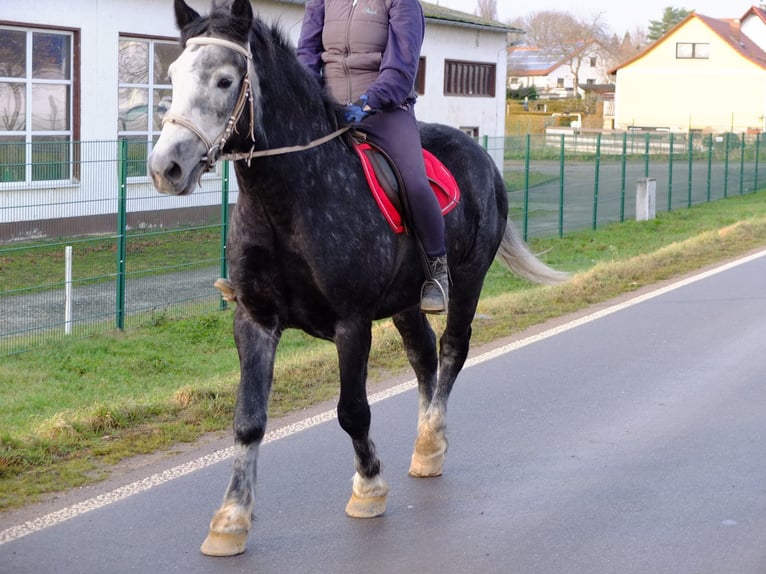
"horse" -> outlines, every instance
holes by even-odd
[[[416,439],[408,473],[414,477],[441,476],[447,447],[446,416],[449,395],[468,354],[473,320],[485,275],[495,257],[515,273],[533,282],[553,284],[566,280],[566,274],[552,269],[534,256],[509,222],[507,194],[501,174],[485,150],[461,130],[438,124],[421,124],[422,145],[452,172],[461,190],[460,204],[444,217],[452,287],[437,356],[436,334],[419,307],[420,288],[425,276],[417,241],[409,234],[394,234],[371,196],[358,157],[350,147],[342,110],[301,65],[281,29],[254,16],[248,0],[234,0],[229,7],[213,5],[209,14],[203,17],[181,0],[174,0],[176,23],[181,32],[182,53],[169,69],[173,97],[160,134],[147,162],[155,188],[164,194],[188,195],[220,158],[233,160],[240,191],[230,221],[227,248],[229,277],[221,283],[235,303],[233,331],[240,362],[240,376],[233,422],[236,451],[231,478],[220,508],[215,512],[200,551],[213,557],[244,553],[251,525],[259,445],[265,433],[276,349],[283,331],[292,327],[336,344],[340,384],[337,414],[340,426],[350,436],[354,454],[354,474],[346,514],[358,518],[373,518],[385,513],[388,490],[369,430],[371,414],[365,389],[373,320],[392,317],[417,380],[419,403]]]

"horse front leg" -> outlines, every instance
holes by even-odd
[[[371,518],[382,515],[385,511],[388,491],[388,486],[380,475],[380,462],[377,456],[374,444],[369,436],[371,413],[366,394],[367,366],[371,342],[371,322],[347,321],[337,325],[335,339],[339,360],[340,382],[340,395],[337,409],[339,422],[341,426],[351,438],[355,454],[355,472],[352,484],[352,493],[345,512],[353,518]]]
[[[212,556],[231,556],[244,552],[251,524],[255,489],[258,450],[266,430],[268,400],[272,382],[275,352],[281,333],[277,327],[268,328],[254,322],[240,304],[235,312],[234,333],[240,360],[241,375],[236,405],[233,428],[238,450],[233,464],[232,475],[221,506],[213,516],[207,536],[201,547],[201,553]]]

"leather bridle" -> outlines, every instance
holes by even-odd
[[[219,160],[245,160],[249,163],[253,158],[272,156],[306,150],[328,142],[351,129],[351,125],[345,126],[329,134],[304,144],[263,150],[255,150],[255,101],[253,89],[255,76],[252,55],[249,48],[222,38],[206,36],[188,38],[185,45],[215,45],[231,49],[245,57],[247,70],[242,80],[239,95],[225,127],[221,134],[211,141],[204,132],[191,121],[184,117],[176,114],[166,113],[162,121],[163,126],[167,123],[180,125],[188,129],[200,139],[208,150],[201,161],[207,165],[206,170],[210,171]],[[246,107],[249,108],[250,121],[248,134],[252,145],[250,151],[246,152],[223,153],[223,149],[233,133],[236,133],[236,127]]]
[[[249,105],[250,120],[249,131],[250,140],[254,142],[254,123],[255,119],[253,89],[253,66],[252,55],[249,48],[225,39],[214,37],[203,36],[190,38],[186,41],[186,45],[214,45],[224,47],[235,51],[245,58],[247,70],[242,81],[239,95],[225,127],[221,134],[211,141],[204,132],[188,119],[179,115],[168,113],[163,117],[162,124],[171,123],[186,127],[200,139],[208,150],[202,160],[207,166],[208,172],[223,157],[222,150],[235,130],[238,123],[245,109]]]

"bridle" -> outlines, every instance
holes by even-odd
[[[219,160],[245,160],[249,163],[253,158],[280,155],[309,149],[328,142],[351,129],[349,124],[327,135],[311,141],[306,144],[262,150],[255,150],[255,113],[254,80],[255,75],[252,54],[250,48],[222,38],[206,36],[188,38],[185,45],[214,45],[231,49],[243,56],[246,62],[246,71],[241,83],[240,92],[224,129],[212,142],[204,132],[191,121],[184,117],[176,114],[166,113],[162,120],[163,127],[167,122],[180,125],[188,129],[202,141],[207,150],[201,161],[207,165],[206,170],[210,171]],[[233,133],[237,133],[236,127],[247,106],[250,118],[248,133],[252,146],[249,152],[223,153],[223,149]]]

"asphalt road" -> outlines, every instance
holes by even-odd
[[[415,480],[406,476],[414,434],[417,400],[407,383],[373,406],[374,434],[391,489],[387,513],[379,519],[353,520],[343,514],[353,468],[350,442],[329,415],[284,428],[262,447],[255,524],[246,555],[218,560],[200,555],[198,549],[228,479],[230,462],[224,452],[27,524],[10,525],[0,520],[0,573],[178,572],[323,573],[659,573],[766,573],[766,251],[742,262],[612,306],[595,308],[590,314],[478,357],[462,374],[449,405],[450,448],[443,478]]]

